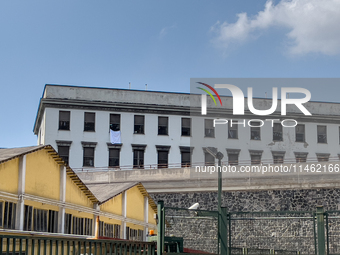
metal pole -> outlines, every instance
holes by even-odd
[[[316,211],[317,217],[317,236],[318,242],[317,240],[318,250],[318,255],[325,255],[325,230],[324,215],[324,211],[323,206],[317,206],[317,213]]]
[[[164,251],[164,236],[165,232],[164,227],[165,229],[164,212],[164,201],[158,201],[157,210],[158,221],[157,232],[157,255],[162,255]]]

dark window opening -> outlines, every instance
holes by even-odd
[[[69,146],[58,146],[58,153],[60,157],[64,160],[66,164],[69,164]]]
[[[26,231],[32,231],[33,214],[33,207],[31,206],[25,205],[24,210],[24,224],[23,229]]]
[[[252,165],[261,164],[261,155],[251,155],[251,163]]]
[[[236,124],[235,123],[232,127],[230,122],[229,121],[228,128],[228,138],[231,139],[238,139],[238,125]]]
[[[110,129],[114,131],[120,131],[120,114],[110,114]]]
[[[190,167],[191,165],[191,153],[189,152],[183,152],[182,150],[181,155],[181,167]]]
[[[87,166],[92,167],[94,166],[94,148],[90,147],[84,147],[83,150],[83,166]]]
[[[158,135],[168,135],[168,117],[160,117],[159,115],[158,120]]]
[[[213,156],[209,153],[206,152],[205,155],[205,166],[214,166],[215,164],[215,160],[214,156]]]
[[[168,168],[168,151],[158,151],[158,168]]]
[[[3,227],[7,229],[15,229],[16,211],[16,204],[11,202],[5,202],[4,211]]]
[[[305,125],[303,124],[300,124],[296,125],[295,129],[296,137],[296,142],[305,142]]]
[[[70,130],[70,111],[59,111],[59,130]]]
[[[109,151],[109,166],[112,167],[119,167],[120,153],[120,149],[110,148]]]
[[[274,123],[273,130],[273,141],[283,141],[283,128],[281,124],[279,123]]]
[[[228,154],[228,161],[229,165],[238,165],[238,154]]]
[[[84,119],[84,131],[95,131],[95,113],[89,112],[85,112]]]
[[[205,137],[215,137],[215,135],[214,130],[215,132],[213,125],[213,120],[211,119],[205,119]]]
[[[134,118],[134,134],[144,134],[144,122],[145,118],[144,117],[146,116],[140,115],[135,115]]]
[[[181,119],[182,123],[182,134],[180,135],[185,136],[191,136],[191,118],[183,118]]]
[[[34,221],[34,231],[44,232],[48,232],[48,212],[47,210],[35,209],[34,210],[34,215],[33,213]]]
[[[144,150],[139,150],[135,149],[133,152],[133,168],[139,168],[143,169],[144,167]]]
[[[261,125],[260,122],[251,122],[251,129],[250,127],[251,135],[251,140],[261,140],[260,125]]]
[[[327,143],[327,127],[325,126],[319,126],[318,124],[317,129],[317,137],[318,143]]]

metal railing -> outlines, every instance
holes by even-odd
[[[128,241],[115,240],[81,239],[72,238],[54,237],[11,235],[0,235],[0,255],[60,255],[86,255],[84,254],[93,255],[125,255],[129,254],[148,255],[155,255],[156,243],[150,242]]]

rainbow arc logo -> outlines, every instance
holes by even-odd
[[[222,107],[222,102],[220,97],[216,90],[211,86],[207,84],[200,82],[196,82],[198,83],[205,86],[210,89],[210,90],[214,92],[214,93],[218,98],[221,105]],[[199,87],[197,87],[197,88],[202,90],[208,94],[213,100],[215,104],[216,107],[217,105],[216,101],[214,97],[209,90]]]

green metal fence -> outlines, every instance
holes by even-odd
[[[80,239],[49,237],[18,236],[0,235],[0,255],[78,255],[84,254],[103,255],[138,255],[154,255],[155,253],[156,244],[152,242],[119,241],[113,240],[102,240]]]
[[[326,237],[326,241],[327,245],[326,247],[328,255],[339,255],[340,253],[340,211],[327,211],[325,214]]]
[[[316,220],[314,212],[230,212],[228,218],[229,225],[228,238],[230,250],[228,254],[282,254],[286,255],[293,254],[316,254],[316,243],[315,234]]]
[[[192,210],[180,208],[176,208],[164,207],[165,217],[165,236],[174,236],[183,238],[183,243],[184,247],[192,250],[196,250],[213,253],[218,253],[218,216],[217,212],[206,211],[202,210]]]

